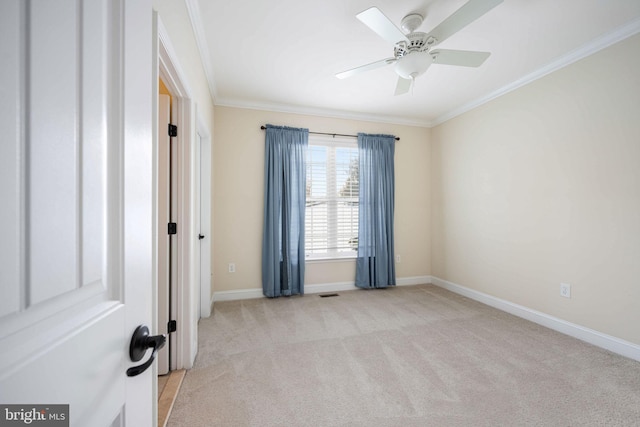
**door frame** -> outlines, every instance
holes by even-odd
[[[170,93],[177,108],[177,115],[172,120],[178,128],[177,142],[178,146],[178,189],[177,202],[178,206],[177,219],[177,282],[172,290],[172,312],[177,323],[175,344],[170,370],[192,368],[197,352],[197,323],[200,316],[200,307],[198,307],[198,294],[200,290],[196,288],[194,265],[194,256],[198,253],[195,249],[199,243],[195,220],[194,168],[195,156],[194,143],[198,126],[196,124],[196,104],[192,99],[191,92],[166,28],[158,16],[157,28],[158,52],[158,76],[162,79]]]

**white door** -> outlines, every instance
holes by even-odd
[[[199,230],[199,253],[197,256],[199,262],[197,270],[199,277],[199,302],[198,306],[200,310],[199,317],[209,317],[211,313],[211,243],[212,239],[210,223],[211,223],[211,147],[209,138],[204,138],[199,131],[196,134],[196,166],[197,200],[196,207],[197,221],[196,223]]]
[[[155,378],[151,369],[131,378],[124,371],[150,357],[133,364],[129,357],[129,341],[137,325],[153,326],[154,235],[152,118],[153,88],[153,66],[152,9],[150,0],[123,1],[101,0],[2,0],[0,7],[0,123],[3,134],[0,149],[0,223],[4,226],[0,245],[0,405],[20,404],[25,412],[38,405],[69,404],[69,418],[72,426],[149,426],[155,423],[153,385]]]
[[[199,251],[196,255],[199,268],[196,269],[197,278],[196,282],[199,286],[199,314],[196,318],[211,316],[211,242],[212,238],[211,231],[211,140],[204,130],[200,125],[196,133],[195,156],[195,165],[196,199],[195,203],[196,223],[196,228],[199,232]]]
[[[194,173],[195,177],[194,182],[195,186],[194,191],[195,201],[194,218],[195,228],[198,232],[198,243],[196,251],[194,254],[194,267],[196,278],[197,292],[194,292],[196,295],[198,310],[202,306],[202,282],[203,278],[202,269],[203,241],[206,237],[202,225],[202,141],[200,136],[196,131],[194,149]],[[197,319],[201,317],[196,309],[195,312]]]

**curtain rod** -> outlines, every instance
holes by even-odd
[[[336,137],[336,136],[349,137],[357,138],[357,135],[339,134],[335,133],[315,132],[309,131],[310,134],[314,134],[325,135]],[[261,126],[261,130],[265,130],[267,128],[264,126],[265,125]],[[398,141],[401,139],[399,137],[395,137],[395,140]]]

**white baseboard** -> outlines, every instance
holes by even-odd
[[[571,323],[547,314],[474,290],[436,277],[431,277],[431,283],[442,288],[482,303],[549,328],[634,360],[640,361],[640,346],[630,342],[575,324]]]
[[[214,292],[212,298],[212,302],[260,298],[264,296],[261,288],[255,288],[253,289],[245,289],[239,290]],[[334,283],[304,285],[305,294],[313,294],[329,292],[337,292],[341,291],[354,290],[358,289],[353,282],[338,282]],[[402,286],[423,284],[427,284],[431,283],[431,276],[417,276],[413,277],[397,278],[397,286]]]
[[[306,285],[304,286],[304,290],[305,294],[315,294],[329,292],[335,292],[353,290],[358,289],[353,282],[339,282],[335,283],[320,284]]]
[[[407,286],[411,285],[430,284],[432,283],[432,277],[430,276],[413,276],[415,277],[411,277],[397,278],[397,286]]]
[[[216,295],[213,293],[212,292],[210,300],[209,309],[210,315],[213,311],[213,303],[214,305]]]
[[[253,289],[246,289],[226,291],[222,291],[214,292],[213,297],[213,302],[224,301],[239,300],[248,299],[263,298],[263,293],[262,288],[255,288]]]

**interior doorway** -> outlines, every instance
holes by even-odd
[[[202,305],[209,305],[202,300],[202,286],[199,279],[203,276],[210,281],[210,273],[202,273],[202,265],[210,272],[211,234],[210,230],[211,140],[209,129],[200,117],[190,89],[162,20],[158,18],[157,26],[158,44],[158,81],[162,82],[171,98],[171,123],[177,126],[175,142],[171,144],[173,178],[171,185],[171,217],[161,221],[156,215],[158,223],[158,241],[163,240],[168,233],[168,223],[175,223],[176,234],[171,236],[171,289],[169,293],[169,320],[175,329],[170,335],[169,371],[192,368],[196,356],[198,345],[198,321],[203,312]],[[203,206],[200,200],[200,185],[202,178],[207,180],[205,194],[209,204]],[[159,184],[160,164],[156,163],[155,186]],[[159,332],[171,329],[158,319]],[[197,169],[208,170],[207,178],[201,177]],[[156,129],[157,136],[166,133],[166,129]],[[207,154],[195,152],[202,146]],[[209,256],[204,255],[201,249],[208,250]],[[209,301],[211,292],[209,284],[207,291]],[[158,252],[155,264],[160,264]],[[199,239],[200,233],[206,237]],[[160,88],[156,93],[159,98]],[[205,224],[200,224],[200,217]],[[204,210],[207,216],[201,215]]]

